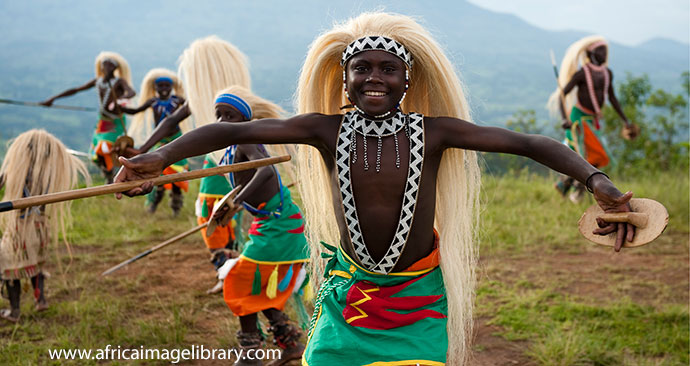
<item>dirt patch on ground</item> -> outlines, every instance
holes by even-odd
[[[560,253],[527,252],[519,255],[483,257],[480,262],[480,279],[512,283],[522,281],[531,286],[553,288],[560,293],[577,297],[585,301],[597,301],[609,302],[617,298],[625,297],[636,303],[647,305],[657,305],[662,303],[687,304],[690,299],[688,291],[690,282],[689,277],[690,272],[687,234],[669,234],[655,247],[653,243],[650,246],[624,250],[616,254],[611,248],[591,245],[583,248],[579,253]]]
[[[232,314],[223,300],[222,293],[210,295],[206,294],[207,290],[216,284],[215,270],[209,260],[210,254],[202,242],[194,240],[173,244],[169,247],[156,252],[110,275],[112,281],[125,283],[125,285],[115,287],[115,291],[124,296],[133,296],[143,301],[150,301],[152,295],[164,303],[183,302],[190,305],[192,322],[188,327],[188,332],[185,338],[190,344],[202,344],[206,347],[230,349],[237,346],[235,334],[239,327],[239,322]],[[228,360],[204,360],[185,364],[228,365]],[[155,317],[161,314],[133,314],[133,316]],[[117,262],[113,262],[98,270],[104,270]],[[270,338],[266,345],[273,348]],[[300,365],[297,361],[286,365]]]
[[[487,324],[488,319],[484,318],[480,318],[475,321],[475,337],[473,347],[474,351],[470,361],[470,366],[505,366],[528,365],[530,361],[523,353],[526,343],[521,341],[509,341],[497,335],[502,330],[498,326]]]

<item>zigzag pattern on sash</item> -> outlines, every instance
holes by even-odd
[[[374,272],[386,274],[391,272],[398,260],[406,243],[413,219],[421,177],[424,155],[423,115],[414,113],[409,114],[410,120],[410,153],[408,174],[399,221],[393,240],[383,258],[377,264],[371,257],[364,242],[359,223],[352,188],[349,163],[351,138],[355,112],[348,112],[345,116],[341,129],[336,150],[336,158],[341,196],[346,222],[355,253],[365,267]]]
[[[365,267],[370,268],[374,267],[375,263],[369,254],[367,249],[364,244],[360,228],[351,184],[349,159],[350,157],[350,136],[352,136],[352,125],[347,115],[355,112],[349,112],[344,119],[342,125],[336,149],[336,163],[338,170],[338,176],[340,188],[342,204],[344,209],[344,213],[351,241],[354,247],[355,253]]]
[[[348,45],[342,55],[341,64],[343,67],[351,57],[361,52],[371,50],[380,50],[388,52],[397,56],[407,64],[410,69],[413,64],[413,59],[411,54],[403,45],[392,39],[381,36],[367,36],[354,41]]]

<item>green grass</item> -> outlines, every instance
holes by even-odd
[[[484,175],[482,191],[481,233],[480,240],[482,254],[503,253],[507,251],[517,253],[538,247],[543,250],[569,250],[578,253],[582,238],[577,230],[577,222],[586,208],[595,203],[591,195],[586,195],[584,200],[578,204],[573,204],[556,193],[553,185],[557,179],[555,174],[548,178],[532,174],[526,171],[521,171],[499,176]],[[622,192],[632,191],[635,197],[655,199],[665,205],[670,215],[668,230],[677,232],[688,233],[690,190],[687,172],[659,172],[645,176],[625,179],[611,178]]]
[[[558,196],[552,186],[556,176],[547,178],[521,172],[501,177],[485,177],[482,219],[481,253],[487,263],[481,268],[477,302],[477,316],[488,319],[488,323],[500,326],[499,336],[509,341],[524,341],[527,345],[523,353],[537,365],[687,365],[690,361],[688,301],[688,172],[652,174],[635,179],[615,181],[621,190],[632,190],[637,197],[653,198],[663,203],[670,212],[669,225],[664,235],[648,246],[624,252],[615,257],[612,253],[586,242],[577,231],[577,221],[585,208],[594,203],[590,197],[576,206]],[[587,254],[594,260],[599,256],[601,263],[588,264],[577,261],[578,256]],[[642,268],[627,268],[624,261],[645,258],[634,263]],[[587,292],[580,294],[571,288],[584,285]],[[594,272],[586,271],[588,267],[595,268]]]
[[[196,225],[193,211],[196,193],[185,194],[185,205],[178,218],[173,218],[166,197],[153,216],[144,211],[144,198],[116,200],[113,196],[104,196],[75,201],[72,207],[74,222],[68,234],[72,250],[71,256],[63,246],[56,250],[60,258],[59,263],[52,258],[51,277],[46,284],[50,309],[42,313],[34,312],[31,295],[25,292],[22,297],[22,320],[16,327],[0,323],[0,365],[24,364],[50,364],[47,348],[80,348],[91,349],[104,348],[107,344],[131,348],[147,347],[164,348],[183,348],[193,344],[201,344],[202,334],[191,330],[200,316],[199,306],[215,309],[225,307],[221,297],[198,298],[203,290],[164,294],[147,291],[149,276],[145,273],[132,277],[113,275],[101,278],[100,272],[111,265],[148,249],[164,239]],[[199,246],[199,261],[204,262],[208,256],[198,234],[134,263],[131,267],[146,266],[151,257],[175,255],[175,246]],[[97,364],[94,362],[76,362],[72,364]],[[192,190],[197,191],[197,183],[192,183]],[[206,269],[211,273],[213,268],[209,263]],[[213,342],[217,347],[230,345],[223,345]],[[156,268],[146,268],[153,273]]]
[[[490,308],[482,307],[480,314],[491,318],[489,323],[499,325],[506,330],[500,334],[508,340],[529,340],[529,346],[525,353],[531,357],[540,365],[626,365],[631,357],[648,362],[663,361],[664,366],[688,364],[689,320],[687,307],[679,304],[658,306],[644,306],[624,300],[614,299],[607,303],[595,306],[584,304],[577,300],[563,295],[552,289],[526,289],[522,286],[512,286],[496,282],[484,282],[478,290],[478,301],[483,304],[493,304]]]

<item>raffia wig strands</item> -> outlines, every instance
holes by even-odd
[[[103,51],[96,56],[95,63],[95,74],[97,78],[104,77],[101,67],[102,62],[107,59],[112,59],[118,63],[116,70],[114,72],[115,77],[123,78],[129,85],[132,85],[131,78],[131,73],[130,68],[127,62],[124,57],[117,53],[108,51]]]
[[[598,42],[606,41],[604,37],[597,35],[592,35],[581,39],[571,45],[566,51],[559,70],[558,82],[558,86],[554,92],[550,96],[547,106],[551,115],[560,119],[561,115],[559,105],[562,92],[560,88],[564,88],[581,66],[589,62],[586,54],[586,50],[588,46]],[[571,109],[577,103],[577,89],[573,89],[565,98],[564,107],[567,116]],[[609,55],[607,55],[607,60],[604,65],[608,64]]]
[[[23,191],[26,186],[29,196],[65,191],[74,188],[78,183],[80,174],[89,185],[90,177],[84,164],[76,157],[68,153],[66,147],[56,138],[44,130],[33,129],[21,134],[12,141],[0,169],[0,175],[4,177],[5,187],[3,201],[10,201],[23,197]],[[69,249],[66,232],[71,222],[70,205],[70,201],[46,205],[44,214],[48,230],[52,233],[52,242],[56,245],[58,237],[53,231],[58,227],[65,243]],[[19,219],[26,210],[14,210],[0,215],[0,227],[5,235],[17,235],[21,237],[31,230],[32,221]]]
[[[404,112],[416,112],[431,116],[451,116],[470,121],[470,113],[461,82],[451,63],[440,46],[427,31],[410,17],[386,13],[363,13],[355,18],[350,19],[318,37],[311,45],[301,72],[297,94],[297,109],[300,114],[314,112],[337,115],[346,101],[342,87],[342,68],[339,63],[342,52],[349,43],[363,36],[378,35],[392,38],[404,45],[413,55],[415,63],[410,73],[410,87],[402,107]],[[478,212],[478,195],[480,188],[480,173],[475,152],[453,149],[445,152],[439,169],[435,218],[440,237],[441,262],[449,308],[448,331],[449,342],[448,365],[460,365],[465,363],[468,354],[472,328],[472,306],[474,294],[476,253],[475,246]],[[299,188],[303,199],[309,241],[312,251],[313,278],[318,280],[323,269],[319,240],[339,244],[339,234],[332,206],[324,203],[331,195],[325,166],[317,149],[301,145],[299,149],[298,160],[300,183]]]
[[[193,41],[188,48],[184,50],[179,60],[178,74],[187,92],[187,100],[193,117],[180,124],[183,133],[200,126],[215,122],[214,103],[214,98],[218,91],[233,85],[239,85],[251,90],[251,81],[249,71],[249,63],[247,57],[235,46],[215,36],[211,36]]]

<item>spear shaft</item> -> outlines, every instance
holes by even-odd
[[[260,159],[239,163],[192,171],[160,176],[154,178],[118,183],[107,184],[102,186],[91,187],[22,198],[11,201],[0,202],[0,212],[65,201],[102,195],[124,192],[134,188],[138,187],[147,182],[152,182],[156,186],[182,181],[196,179],[214,175],[219,175],[271,165],[291,160],[289,155],[280,156]]]

